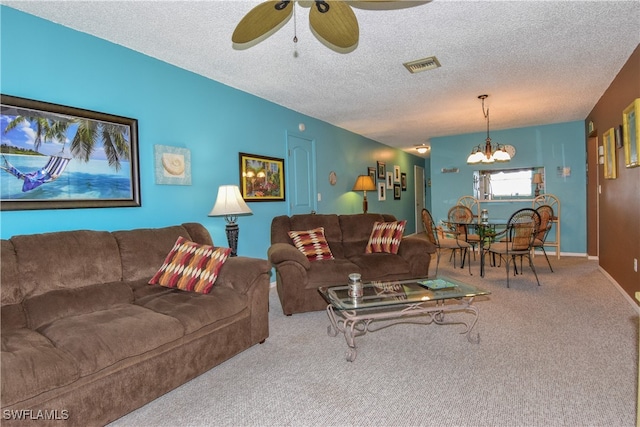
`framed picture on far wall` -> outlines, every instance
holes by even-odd
[[[384,201],[386,198],[386,191],[385,182],[381,181],[382,182],[378,182],[377,187],[378,185],[378,200],[380,201]]]
[[[407,191],[407,174],[405,173],[401,173],[401,190],[403,191]]]
[[[603,134],[604,156],[604,175],[605,179],[616,179],[616,160],[615,153],[616,155],[615,142],[615,131],[613,127]]]
[[[368,167],[368,174],[371,178],[374,183],[375,183],[377,179],[376,178],[377,174],[376,172],[376,168],[372,167]]]
[[[284,159],[244,153],[239,153],[240,169],[240,191],[245,201],[257,202],[260,201],[285,201],[285,188]]]
[[[400,200],[401,198],[401,185],[399,184],[394,184],[394,200]]]
[[[377,161],[377,177],[380,179],[386,179],[386,166],[385,162]]]
[[[109,114],[0,94],[0,129],[2,136],[0,167],[0,210],[11,210],[120,207],[141,207],[139,171],[137,120]]]
[[[640,166],[640,162],[639,158],[640,152],[640,120],[638,116],[640,112],[640,98],[637,98],[623,112],[623,133],[622,137],[623,141],[625,157],[625,166],[628,168]]]

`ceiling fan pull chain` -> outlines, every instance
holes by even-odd
[[[323,13],[327,13],[329,11],[330,7],[328,3],[324,1],[315,1],[316,6],[319,12]]]
[[[297,17],[295,5],[295,1],[294,3],[293,6],[293,10],[294,28],[294,35],[293,42],[296,43],[298,42],[297,33]]]

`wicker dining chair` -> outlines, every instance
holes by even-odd
[[[551,265],[544,246],[548,235],[552,226],[552,222],[554,215],[553,208],[549,205],[543,205],[536,208],[536,210],[540,216],[541,220],[540,226],[538,232],[535,237],[533,244],[533,250],[540,248],[541,249],[550,268],[551,272],[553,272],[553,269]]]
[[[437,277],[442,249],[450,249],[452,252],[455,269],[455,255],[456,251],[460,251],[461,255],[461,268],[464,268],[464,259],[468,250],[472,246],[463,239],[444,237],[444,232],[441,237],[442,230],[437,228],[430,212],[426,208],[422,208],[421,215],[423,224],[427,239],[436,246],[437,259],[435,276]],[[470,263],[469,264],[469,272],[471,275]]]
[[[504,260],[506,266],[507,284],[509,288],[509,267],[512,262],[514,265],[514,274],[517,273],[516,257],[527,257],[529,261],[529,265],[534,273],[538,286],[541,286],[531,256],[534,241],[539,229],[541,221],[540,214],[535,210],[531,208],[523,208],[512,214],[508,221],[507,227],[505,231],[506,239],[491,243],[487,250],[491,253],[499,255],[501,261]]]
[[[472,225],[459,225],[456,230],[464,240],[470,244],[473,250],[475,260],[475,249],[478,244],[479,246],[480,237],[473,228],[473,224],[477,222],[477,219],[472,210],[467,206],[459,204],[449,209],[448,214],[448,218],[451,224],[458,222],[458,223],[465,222]]]

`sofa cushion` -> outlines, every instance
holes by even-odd
[[[8,406],[44,392],[69,384],[78,379],[79,373],[77,365],[72,358],[63,351],[57,349],[43,336],[32,330],[24,328],[9,331],[3,330],[1,337],[1,362],[0,366],[2,407]]]
[[[350,258],[350,261],[357,265],[362,275],[362,280],[366,281],[377,280],[394,280],[400,277],[407,278],[407,273],[411,271],[411,266],[406,260],[399,255],[384,253],[374,253],[370,254],[364,254]]]
[[[123,304],[109,309],[60,319],[42,327],[37,330],[52,342],[54,346],[70,355],[77,363],[81,376],[85,376],[114,364],[126,358],[142,354],[178,339],[184,335],[184,328],[177,319],[163,315],[133,304]]]
[[[114,283],[89,285],[81,288],[57,290],[26,299],[24,304],[29,327],[34,330],[44,325],[55,321],[64,317],[75,316],[105,309],[115,305],[133,303],[133,293],[130,287],[121,282],[112,282]]]
[[[165,259],[162,265],[149,282],[149,284],[158,284],[162,286],[200,293],[209,293],[215,282],[221,268],[231,252],[231,248],[215,248],[209,245],[198,244],[179,236],[173,247]]]
[[[157,271],[174,245],[177,238],[181,236],[189,240],[194,240],[183,226],[170,226],[162,228],[150,228],[120,231],[116,231],[112,233],[118,244],[120,251],[122,266],[122,280],[127,281],[131,281],[141,279],[149,280]]]
[[[311,289],[315,289],[321,286],[330,286],[342,284],[347,284],[349,274],[354,273],[361,273],[361,269],[355,264],[349,260],[345,259],[336,259],[332,260],[326,260],[321,263],[311,263],[310,269],[306,271],[308,282],[305,284],[305,288]]]
[[[22,291],[20,287],[21,280],[18,270],[18,263],[16,254],[12,243],[8,240],[0,240],[0,256],[1,260],[0,277],[0,282],[2,285],[2,290],[0,293],[0,301],[3,306],[7,304],[15,304],[22,301]]]
[[[379,214],[366,213],[368,214],[340,215],[339,218],[340,226],[343,233],[343,239],[344,257],[348,259],[354,256],[358,256],[364,254],[373,227],[376,222],[384,222],[395,221],[395,218],[386,216]],[[335,251],[333,256],[336,256]]]
[[[314,229],[305,231],[289,231],[288,234],[291,239],[298,250],[300,251],[311,261],[329,260],[334,258],[324,234],[324,227],[319,227]]]
[[[373,227],[365,251],[367,253],[386,253],[397,254],[402,238],[406,223],[406,219],[401,221],[385,222],[376,222]]]
[[[151,293],[145,292],[146,295],[138,299],[136,303],[150,310],[178,319],[184,327],[186,335],[204,327],[218,322],[225,323],[231,323],[243,310],[248,309],[248,297],[239,293],[229,287],[215,286],[210,293],[205,295],[174,289],[146,286],[156,291]],[[247,311],[244,315],[248,315]]]
[[[58,289],[78,288],[90,284],[114,282],[121,280],[122,275],[120,255],[116,241],[110,233],[100,231],[79,230],[15,236],[10,239],[15,249],[19,265],[21,280],[25,297],[41,294]]]

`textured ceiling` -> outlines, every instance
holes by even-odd
[[[246,50],[234,50],[230,37],[238,21],[261,1],[7,1],[1,3],[63,25],[113,42],[391,146],[413,152],[414,145],[428,142],[433,137],[482,131],[486,128],[478,95],[488,93],[492,130],[585,119],[602,94],[640,42],[640,1],[450,1],[378,3],[377,9],[353,7],[361,28],[358,49],[348,54],[336,53],[320,43],[311,33],[308,22],[309,4],[296,5],[295,19],[298,42],[293,44],[294,18],[268,39]],[[411,75],[401,63],[433,55],[439,59],[442,68]]]

